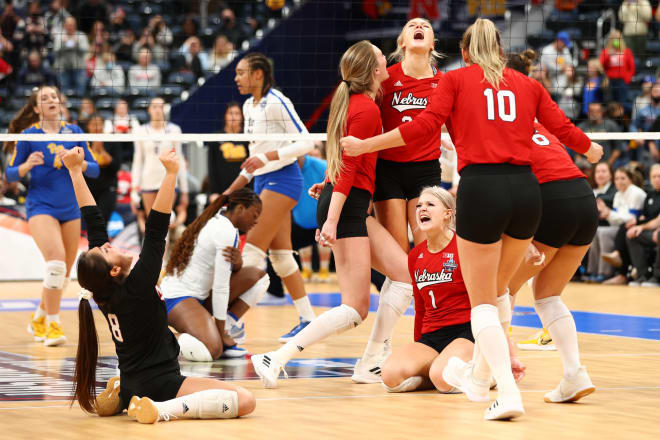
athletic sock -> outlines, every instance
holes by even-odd
[[[194,393],[177,398],[162,402],[153,402],[159,412],[159,420],[167,420],[171,417],[182,418],[207,419],[224,418],[235,418],[238,414],[238,395],[236,391],[223,389],[211,389]]]
[[[513,314],[517,297],[517,293],[513,294],[510,294],[510,300],[511,310],[512,314]]]
[[[315,319],[315,314],[313,310],[308,296],[306,295],[303,297],[298,299],[292,300],[297,310],[300,317],[305,321],[311,321]]]
[[[37,320],[41,318],[46,317],[46,314],[45,310],[41,308],[41,304],[40,303],[37,307],[37,308],[34,313],[34,317],[33,319]]]
[[[502,327],[506,335],[508,332],[511,321],[512,315],[512,309],[510,301],[509,289],[507,288],[506,292],[502,295],[497,297],[497,302],[498,316]]]
[[[575,322],[572,315],[559,296],[553,296],[535,301],[534,305],[543,325],[549,332],[559,352],[563,365],[565,377],[572,377],[577,373],[580,367],[580,362],[578,341]]]
[[[412,298],[412,285],[407,283],[396,282],[386,278],[380,292],[380,298],[375,320],[367,346],[363,355],[363,358],[382,354],[386,341],[391,340],[395,326],[398,320],[408,307]]]
[[[493,375],[496,379],[500,396],[513,396],[519,400],[520,394],[512,374],[509,353],[508,344],[498,316],[498,310],[495,306],[488,304],[482,304],[472,308],[471,314],[471,324],[474,338],[479,347],[480,352],[490,367]]]
[[[362,321],[362,319],[357,311],[349,306],[343,304],[327,311],[317,317],[313,320],[301,331],[284,345],[276,351],[277,356],[284,366],[295,354],[303,350],[307,347],[334,334],[338,334],[351,328],[357,327]]]
[[[54,314],[52,315],[46,315],[46,321],[48,324],[52,322],[55,322],[60,323],[60,319],[59,314]]]

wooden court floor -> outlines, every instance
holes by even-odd
[[[76,311],[62,311],[63,326],[69,342],[63,347],[47,348],[31,341],[25,330],[30,315],[29,311],[3,311],[0,315],[0,358],[12,365],[12,373],[3,377],[7,369],[0,368],[0,389],[31,390],[20,398],[0,401],[1,439],[137,439],[189,438],[280,439],[362,439],[489,438],[496,439],[660,439],[660,341],[580,333],[582,359],[598,391],[577,404],[552,405],[543,402],[543,394],[556,386],[561,374],[561,365],[557,352],[520,352],[520,357],[527,366],[527,375],[521,384],[526,412],[525,416],[513,422],[484,422],[482,416],[485,404],[468,402],[462,395],[442,395],[432,392],[388,394],[378,385],[355,385],[350,380],[350,363],[361,355],[374,318],[372,313],[362,326],[305,350],[296,369],[298,378],[279,381],[279,389],[265,390],[254,376],[250,362],[240,361],[229,364],[197,365],[182,362],[182,369],[189,374],[234,376],[237,383],[252,391],[257,399],[257,410],[250,416],[236,420],[174,421],[143,426],[125,416],[102,418],[86,415],[75,405],[70,409],[66,398],[71,361],[75,354],[77,335]],[[660,289],[613,287],[573,284],[566,289],[565,300],[571,310],[655,317],[660,317]],[[260,353],[278,346],[275,338],[290,329],[297,317],[293,306],[259,306],[247,314],[246,321],[248,340],[245,346],[251,353]],[[37,299],[41,283],[0,283],[0,300]],[[114,350],[105,322],[99,313],[96,320],[101,344],[100,355],[110,357]],[[412,340],[412,317],[403,317],[397,326],[394,348]],[[45,377],[61,389],[61,397],[54,400],[40,400],[40,378]],[[528,336],[535,330],[514,326],[513,335],[516,341]],[[309,285],[308,292],[337,291],[332,285]],[[519,296],[519,305],[531,305],[529,292],[525,290]],[[65,294],[65,298],[75,298],[76,286],[73,282]]]

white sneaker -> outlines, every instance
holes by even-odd
[[[357,361],[354,367],[354,372],[351,378],[353,382],[360,384],[365,384],[378,383],[382,382],[381,373],[381,367],[384,361],[383,356],[372,356],[368,358],[363,358]]]
[[[521,398],[515,399],[505,400],[498,397],[485,411],[484,416],[485,420],[507,420],[522,416],[524,414],[524,410]]]
[[[552,403],[574,402],[594,392],[595,388],[588,375],[584,366],[581,366],[576,374],[571,378],[563,377],[559,385],[552,391],[545,394],[544,398],[545,402]]]
[[[225,323],[225,329],[231,338],[239,345],[244,344],[246,339],[245,327],[245,323],[240,319],[236,317],[233,313],[227,311],[227,315]]]
[[[442,377],[445,382],[458,390],[462,391],[470,401],[477,402],[488,402],[489,398],[488,394],[490,384],[487,382],[482,384],[476,381],[472,374],[473,364],[465,362],[459,358],[454,356],[449,359],[447,365],[442,372]]]
[[[285,378],[288,378],[288,375],[284,369],[284,366],[277,356],[276,352],[272,351],[264,354],[254,355],[251,358],[256,374],[261,378],[265,388],[277,388],[277,380],[281,370],[284,374]]]

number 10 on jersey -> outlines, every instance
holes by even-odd
[[[499,118],[503,121],[508,122],[513,122],[516,118],[516,102],[514,93],[509,90],[499,90],[497,93],[497,110]],[[487,103],[487,120],[495,120],[495,101],[493,88],[486,88],[483,93],[486,97]]]

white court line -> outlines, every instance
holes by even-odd
[[[391,398],[402,397],[427,397],[438,398],[438,393],[431,393],[388,393],[360,395],[311,396],[289,397],[257,398],[256,401],[275,401],[308,400],[322,400],[345,399]],[[660,386],[637,386],[635,387],[597,387],[595,391],[622,391],[645,390],[660,390]],[[53,405],[43,406],[21,407],[0,407],[0,410],[17,410],[32,409],[55,408],[65,408],[70,406],[68,405]],[[521,390],[522,393],[546,393],[552,390]],[[78,406],[76,403],[74,406]]]

